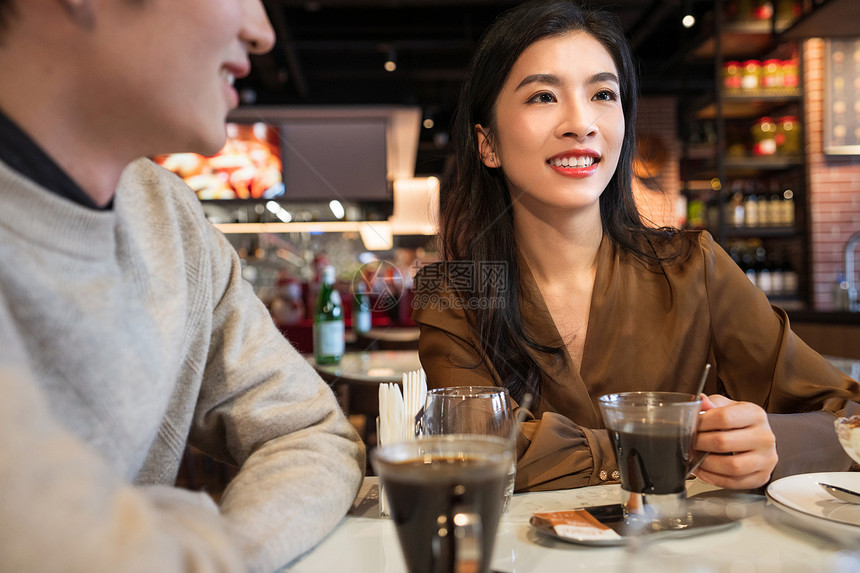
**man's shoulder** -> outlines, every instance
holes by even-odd
[[[117,192],[117,199],[119,206],[129,206],[134,216],[145,217],[149,215],[158,219],[162,225],[167,224],[172,220],[179,220],[186,226],[190,221],[200,225],[206,221],[201,204],[193,190],[178,176],[147,158],[140,158],[129,164],[124,171]]]
[[[167,201],[175,204],[194,205],[199,206],[199,202],[193,190],[177,175],[148,158],[144,157],[133,161],[124,170],[120,183],[120,188],[129,187],[145,191],[150,191]]]

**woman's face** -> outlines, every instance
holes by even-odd
[[[534,208],[545,207],[570,210],[590,207],[599,213],[598,199],[615,172],[625,133],[625,126],[619,90],[618,72],[611,56],[599,41],[586,32],[578,31],[539,40],[523,51],[511,70],[496,101],[495,121],[489,136],[485,126],[475,126],[482,160],[490,168],[502,168],[514,203]]]

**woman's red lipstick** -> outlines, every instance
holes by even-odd
[[[564,176],[576,178],[582,178],[591,176],[596,170],[600,159],[600,154],[595,151],[588,149],[575,149],[558,154],[546,160],[550,168]]]

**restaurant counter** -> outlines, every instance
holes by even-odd
[[[835,311],[801,310],[789,310],[787,312],[792,323],[837,324],[844,324],[860,326],[860,312]]]
[[[860,312],[826,312],[810,310],[787,310],[792,330],[811,347],[821,354],[832,356],[860,359]]]

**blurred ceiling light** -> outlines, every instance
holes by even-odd
[[[288,223],[292,221],[292,215],[285,209],[281,205],[274,201],[268,201],[266,204],[266,209],[277,217],[281,222]]]
[[[359,233],[366,249],[372,251],[389,250],[393,248],[393,236],[391,224],[387,222],[378,221],[361,223],[359,229]]]
[[[345,210],[342,204],[337,200],[332,200],[329,204],[329,208],[336,219],[343,219],[345,214]]]
[[[388,53],[388,58],[384,64],[384,69],[389,72],[394,72],[397,68],[397,57],[396,50],[392,49]]]
[[[428,118],[424,119],[423,122],[423,127],[427,129],[432,129],[435,125],[435,123],[433,119],[428,117]]]
[[[394,209],[390,220],[393,226],[393,231],[398,234],[431,234],[435,232],[438,221],[439,181],[436,177],[428,177],[424,178],[410,178],[398,179],[394,181]]]
[[[255,122],[253,125],[252,130],[255,138],[260,141],[267,141],[268,132],[269,126],[264,122]]]
[[[696,21],[695,17],[691,14],[686,14],[682,19],[682,25],[686,28],[690,28],[695,25]]]

